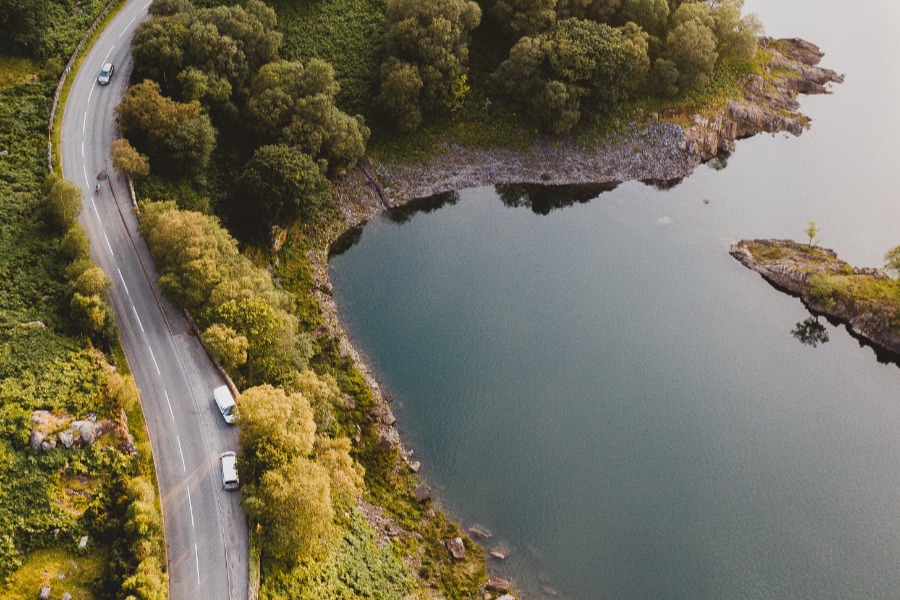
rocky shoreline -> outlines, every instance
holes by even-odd
[[[619,183],[634,180],[670,182],[684,179],[698,166],[719,154],[733,151],[737,140],[758,134],[786,132],[799,136],[809,125],[809,119],[799,112],[798,94],[829,94],[828,84],[843,82],[843,77],[832,70],[817,66],[824,55],[815,45],[800,39],[760,38],[760,48],[769,55],[766,75],[747,75],[743,88],[743,97],[715,110],[690,116],[685,127],[668,120],[677,115],[655,114],[648,116],[648,122],[631,125],[616,139],[596,148],[584,148],[573,139],[537,138],[526,152],[502,148],[472,149],[444,143],[428,162],[399,164],[363,161],[335,186],[334,193],[345,219],[344,230],[360,225],[382,211],[418,199],[477,186],[512,184],[562,185]]]
[[[515,184],[563,185],[582,184],[611,184],[634,180],[672,183],[689,175],[697,166],[723,152],[733,151],[736,140],[763,132],[788,132],[799,136],[808,126],[808,119],[799,112],[798,94],[828,93],[827,84],[844,80],[838,73],[817,66],[823,55],[816,46],[799,39],[781,40],[761,38],[760,46],[770,54],[769,77],[748,75],[743,98],[709,114],[693,115],[687,127],[666,120],[666,115],[653,115],[647,123],[635,124],[614,141],[597,148],[585,149],[571,139],[535,139],[527,151],[504,149],[471,149],[445,143],[427,163],[388,164],[363,160],[333,190],[343,219],[323,233],[328,248],[340,237],[379,214],[421,198],[477,186]],[[352,359],[379,403],[371,416],[379,425],[381,447],[398,449],[411,470],[419,470],[411,449],[404,445],[389,406],[391,397],[383,392],[368,362],[358,353],[339,317],[328,272],[328,250],[311,250],[307,253],[311,264],[315,295],[328,331],[339,341],[342,354]],[[384,538],[396,533],[375,518],[369,522]]]
[[[817,275],[828,275],[867,280],[887,280],[891,277],[881,269],[853,267],[838,258],[835,252],[829,249],[813,247],[787,240],[742,240],[730,248],[730,254],[748,268],[757,272],[765,279],[778,288],[798,296],[809,309],[846,325],[849,331],[875,347],[900,357],[900,327],[891,324],[892,314],[885,311],[883,306],[876,302],[852,299],[848,301],[840,298],[819,299],[812,291],[811,280]]]

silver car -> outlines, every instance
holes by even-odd
[[[105,63],[102,68],[100,72],[97,80],[100,85],[105,85],[109,83],[112,76],[114,72],[114,65],[111,63]]]

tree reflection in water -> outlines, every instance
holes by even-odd
[[[824,325],[820,324],[817,317],[811,316],[803,321],[796,323],[795,327],[790,333],[803,344],[814,348],[829,341],[828,333]]]

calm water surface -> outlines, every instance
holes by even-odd
[[[509,207],[491,187],[460,191],[457,201],[399,224],[383,218],[367,225],[359,243],[331,261],[336,298],[351,333],[394,397],[401,429],[423,463],[423,473],[446,507],[465,524],[480,524],[514,552],[502,569],[533,599],[550,587],[566,598],[801,599],[900,598],[900,370],[822,319],[830,341],[815,348],[801,344],[790,332],[810,315],[797,300],[777,291],[726,254],[729,244],[743,237],[803,237],[804,222],[814,218],[822,228],[821,241],[855,265],[879,266],[885,250],[900,243],[900,164],[895,147],[900,135],[900,6],[885,0],[859,2],[748,0],[774,36],[805,36],[827,52],[824,64],[848,75],[833,95],[803,101],[814,127],[800,138],[761,136],[742,142],[723,171],[704,167],[669,192],[633,182],[542,216],[527,206]]]

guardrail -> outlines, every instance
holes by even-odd
[[[47,166],[48,172],[52,172],[53,168],[53,150],[52,146],[53,134],[53,127],[60,97],[68,75],[84,47],[95,31],[115,5],[121,2],[121,0],[109,0],[90,26],[70,57],[63,71],[55,92],[49,119],[48,128],[47,157]]]

